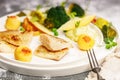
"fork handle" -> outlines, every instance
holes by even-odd
[[[101,68],[100,67],[96,67],[91,70],[96,73],[99,72],[100,72]]]

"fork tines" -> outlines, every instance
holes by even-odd
[[[87,53],[89,61],[92,71],[96,73],[97,75],[97,80],[106,80],[102,78],[103,77],[99,75],[99,73],[101,68],[100,68],[95,55],[94,49],[90,49],[92,50],[88,50]]]
[[[88,49],[87,53],[89,60],[90,65],[92,70],[94,70],[94,68],[99,68],[99,65],[96,58],[95,53],[93,49],[89,50]]]

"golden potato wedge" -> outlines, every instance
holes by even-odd
[[[22,25],[25,30],[28,31],[38,31],[38,29],[30,22],[28,18],[25,18],[23,22],[23,25]]]
[[[34,33],[34,35],[39,35],[41,33],[46,33],[52,35],[53,35],[53,32],[48,29],[41,24],[40,24],[37,22],[32,22],[28,17],[24,19],[23,26],[26,31],[33,31]]]

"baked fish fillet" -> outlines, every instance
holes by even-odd
[[[0,40],[0,53],[14,53],[14,50],[18,47],[16,46],[15,46],[4,41]]]
[[[43,46],[47,48],[48,50],[52,51],[56,51],[61,50],[65,48],[70,48],[71,46],[71,44],[66,41],[62,39],[51,35],[45,34],[41,34],[40,36],[40,40]]]
[[[4,41],[8,43],[16,46],[25,45],[29,45],[32,39],[33,33],[34,32],[26,32],[22,33],[18,31],[4,31],[0,32],[0,40]]]
[[[58,61],[65,56],[68,52],[68,48],[65,48],[61,50],[57,51],[50,51],[43,46],[41,44],[35,51],[34,53],[36,56],[44,58],[53,60]]]

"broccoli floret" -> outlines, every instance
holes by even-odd
[[[79,5],[75,3],[71,3],[73,4],[70,4],[69,9],[70,13],[75,12],[77,14],[74,16],[81,17],[85,15],[85,12],[83,8]]]
[[[45,20],[44,24],[46,27],[51,29],[54,28],[58,29],[61,25],[68,21],[70,18],[66,13],[65,8],[62,6],[56,6],[58,7],[53,7],[48,10],[47,13],[47,18]]]

